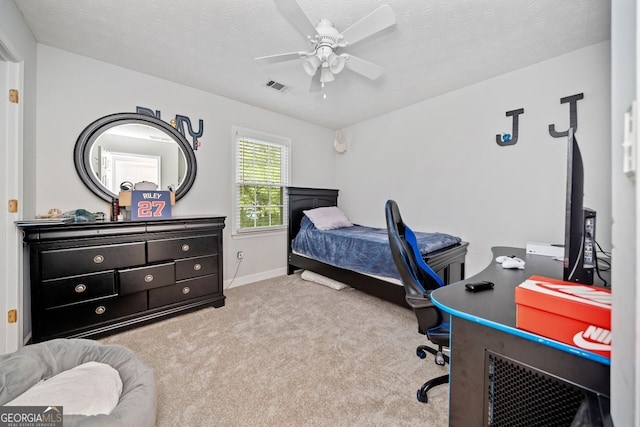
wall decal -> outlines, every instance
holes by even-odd
[[[202,136],[203,132],[203,120],[199,118],[199,128],[198,132],[195,132],[192,127],[189,117],[180,115],[176,115],[177,126],[176,129],[183,135],[185,135],[183,124],[186,123],[189,134],[192,138],[193,144],[193,149],[197,150],[200,145],[198,138]]]
[[[560,99],[560,104],[569,103],[570,105],[570,121],[569,127],[573,129],[576,134],[578,126],[577,119],[577,101],[583,99],[585,94],[579,92],[579,94],[568,96]],[[552,137],[557,138],[564,137],[568,136],[568,130],[563,132],[557,132],[555,128],[555,124],[549,124],[549,132]]]
[[[155,118],[161,119],[161,111],[159,110],[155,110],[155,112],[149,108],[137,106],[136,109],[136,113],[138,114],[142,114],[157,117]]]
[[[174,119],[169,122],[176,130],[186,137],[184,124],[186,123],[187,130],[192,139],[192,147],[195,152],[201,144],[198,138],[202,136],[204,128],[203,120],[199,118],[199,128],[196,133],[193,128],[189,117],[177,114]],[[161,110],[154,110],[144,107],[136,106],[136,114],[143,114],[156,117],[156,118],[161,119]]]
[[[524,109],[520,107],[520,109],[508,111],[505,114],[507,117],[512,116],[512,134],[506,133],[496,135],[496,143],[501,146],[505,146],[512,145],[516,144],[518,140],[519,120],[519,115],[524,113]]]

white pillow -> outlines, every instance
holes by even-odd
[[[62,406],[64,415],[87,415],[110,414],[117,405],[121,394],[123,385],[118,371],[106,364],[92,361],[77,366],[38,383],[12,401],[4,404],[8,406]]]
[[[316,283],[329,287],[335,290],[341,290],[346,288],[350,288],[349,285],[343,283],[321,275],[308,270],[304,270],[301,275],[301,278],[304,280]]]
[[[347,218],[343,212],[336,206],[324,207],[302,211],[313,223],[316,228],[320,230],[327,230],[354,226]]]

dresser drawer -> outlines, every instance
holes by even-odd
[[[176,280],[181,280],[196,277],[213,274],[217,273],[218,269],[217,267],[218,259],[217,255],[207,256],[190,258],[178,260],[176,262]]]
[[[174,285],[155,289],[149,291],[149,308],[155,308],[207,295],[211,294],[215,294],[219,292],[219,283],[217,274],[216,274],[185,280],[178,282]]]
[[[111,297],[59,308],[49,309],[44,311],[42,319],[43,331],[43,336],[51,336],[63,332],[69,332],[78,329],[84,328],[106,322],[122,317],[143,311],[147,309],[147,296],[146,291],[121,297]]]
[[[154,288],[175,284],[175,266],[172,261],[171,263],[134,268],[118,271],[119,281],[119,294],[122,295],[138,292]]]
[[[121,267],[126,267],[145,264],[145,242],[132,242],[134,243],[117,244],[53,250],[41,252],[42,270],[42,279],[49,279],[115,269]]]
[[[153,262],[206,255],[213,255],[218,253],[218,235],[205,235],[197,237],[174,238],[157,240],[151,240],[147,242],[148,262]]]
[[[48,280],[42,282],[42,303],[43,307],[48,308],[87,300],[103,296],[115,295],[115,289],[114,270],[105,272],[74,276],[62,279]]]

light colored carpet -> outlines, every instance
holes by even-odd
[[[218,309],[207,308],[104,338],[100,342],[125,345],[133,350],[154,369],[158,386],[157,426],[361,426],[447,426],[448,386],[439,386],[430,391],[428,405],[416,401],[416,391],[427,379],[446,373],[447,368],[435,365],[431,356],[422,361],[415,356],[415,347],[428,341],[417,332],[417,323],[412,311],[350,289],[338,291],[303,280],[296,274],[276,278],[226,290],[226,306]]]

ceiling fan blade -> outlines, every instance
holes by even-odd
[[[345,66],[351,70],[368,78],[374,80],[378,78],[383,73],[383,68],[375,64],[357,57],[347,54],[340,55],[345,58],[346,62]]]
[[[280,11],[298,30],[305,37],[309,36],[311,37],[315,36],[317,32],[315,27],[308,18],[304,12],[300,7],[296,0],[273,0]]]
[[[291,53],[286,53],[267,56],[259,57],[255,58],[255,61],[262,62],[260,63],[270,64],[282,62],[292,60],[304,58],[307,56],[307,52],[289,52]]]
[[[349,46],[361,40],[394,24],[396,21],[395,15],[390,6],[385,4],[364,17],[346,29],[342,33],[343,39]]]
[[[322,85],[320,81],[321,74],[320,72],[316,72],[316,73],[312,78],[309,90],[309,92],[318,92],[322,89]]]

